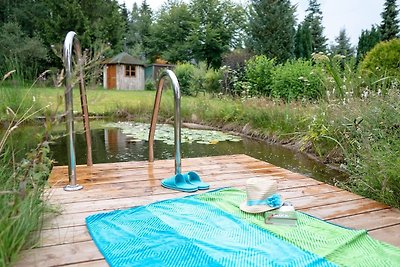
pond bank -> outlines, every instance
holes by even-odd
[[[312,103],[305,101],[293,102],[289,104],[264,98],[245,98],[215,97],[200,95],[196,97],[182,97],[181,108],[182,121],[216,127],[241,133],[273,143],[278,143],[298,149],[314,155],[321,161],[327,164],[340,165],[350,174],[348,181],[339,186],[361,195],[381,201],[395,207],[400,207],[400,177],[396,174],[400,173],[400,166],[397,162],[400,148],[400,95],[393,90],[389,95],[384,96],[369,94],[367,99],[352,98],[341,100],[321,101],[317,103]],[[149,122],[154,102],[154,91],[135,92],[126,91],[88,90],[89,110],[92,115],[119,118],[128,118],[134,121]],[[38,104],[43,107],[50,102],[56,103],[57,95],[62,95],[63,90],[52,88],[33,89],[31,93],[35,96]],[[173,120],[173,93],[167,90],[163,95],[163,100],[160,107],[159,121]],[[79,104],[79,94],[75,93],[74,102]],[[56,110],[55,106],[51,108],[52,112]]]
[[[278,144],[284,147],[292,150],[295,152],[300,152],[306,155],[312,160],[319,162],[338,172],[343,173],[343,177],[348,176],[348,175],[344,169],[340,168],[340,165],[336,164],[331,164],[324,162],[324,160],[319,157],[314,153],[308,152],[301,149],[301,143],[294,141],[290,142],[277,140],[271,137],[266,137],[260,134],[255,130],[251,130],[248,124],[241,128],[230,125],[225,126],[221,127],[217,127],[209,125],[201,124],[190,122],[183,122],[182,125],[184,127],[193,129],[214,130],[218,130],[233,133],[233,134],[253,139],[262,142],[269,144]]]

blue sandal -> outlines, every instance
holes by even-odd
[[[192,171],[187,173],[187,177],[185,174],[185,178],[187,178],[187,183],[194,185],[198,187],[198,189],[202,190],[206,190],[210,188],[210,185],[206,183],[203,182],[200,177],[196,172]]]
[[[195,185],[187,182],[187,180],[186,176],[188,176],[188,174],[178,174],[171,177],[163,179],[161,182],[161,185],[166,188],[185,192],[194,192],[198,190],[198,186]]]

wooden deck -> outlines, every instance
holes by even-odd
[[[77,172],[78,182],[84,186],[83,190],[76,192],[65,192],[62,187],[67,184],[67,167],[54,167],[49,181],[52,186],[48,191],[50,202],[60,207],[61,214],[45,223],[38,247],[32,250],[24,252],[21,259],[15,266],[108,266],[86,230],[85,218],[91,214],[147,204],[160,200],[188,195],[188,193],[177,192],[160,187],[160,180],[172,175],[174,171],[174,164],[172,160],[161,160],[153,163],[143,162],[135,162],[104,164],[97,164],[91,168],[84,166],[77,166]],[[194,170],[198,172],[202,179],[211,184],[211,189],[230,186],[244,189],[246,180],[251,177],[274,176],[278,182],[279,192],[287,200],[293,203],[297,209],[328,221],[345,226],[358,229],[367,229],[372,237],[400,247],[400,211],[382,204],[335,187],[255,159],[245,155],[233,155],[202,158],[182,159],[182,171]]]

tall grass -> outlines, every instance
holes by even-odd
[[[31,247],[35,245],[35,238],[31,235],[34,230],[40,229],[43,215],[47,208],[46,204],[41,198],[45,182],[49,174],[51,163],[47,156],[48,148],[43,142],[37,149],[28,155],[26,159],[18,163],[12,162],[12,152],[7,150],[1,154],[0,179],[0,211],[1,215],[0,220],[0,266],[9,266],[16,261],[19,253],[22,249]]]
[[[0,266],[10,266],[17,258],[20,251],[24,248],[29,248],[35,244],[31,234],[35,230],[40,229],[41,221],[43,215],[46,208],[46,204],[41,198],[46,180],[50,172],[51,162],[47,155],[49,150],[47,141],[43,140],[34,151],[28,153],[22,161],[16,162],[14,156],[14,152],[8,141],[14,132],[22,123],[31,118],[45,108],[36,110],[31,100],[25,95],[17,93],[12,94],[8,90],[3,88],[1,97],[8,97],[3,108],[6,112],[8,125],[0,136],[0,247]]]
[[[400,139],[400,96],[398,91],[391,91],[385,96],[380,96],[376,94],[370,95],[367,100],[355,99],[349,102],[346,109],[338,107],[334,110],[337,115],[337,121],[335,127],[341,142],[346,149],[345,166],[351,174],[351,178],[343,184],[351,190],[368,197],[374,198],[393,206],[400,207],[400,178],[399,174]]]

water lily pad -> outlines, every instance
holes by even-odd
[[[191,143],[196,142],[200,144],[216,144],[220,142],[229,141],[236,142],[241,141],[240,137],[213,130],[199,130],[195,129],[181,128],[181,143]],[[106,127],[118,128],[121,129],[122,133],[126,135],[131,139],[148,141],[149,130],[150,124],[127,122],[119,122],[117,123],[110,123],[106,124]],[[170,145],[174,145],[174,128],[172,125],[164,124],[157,124],[154,139],[165,143]]]

